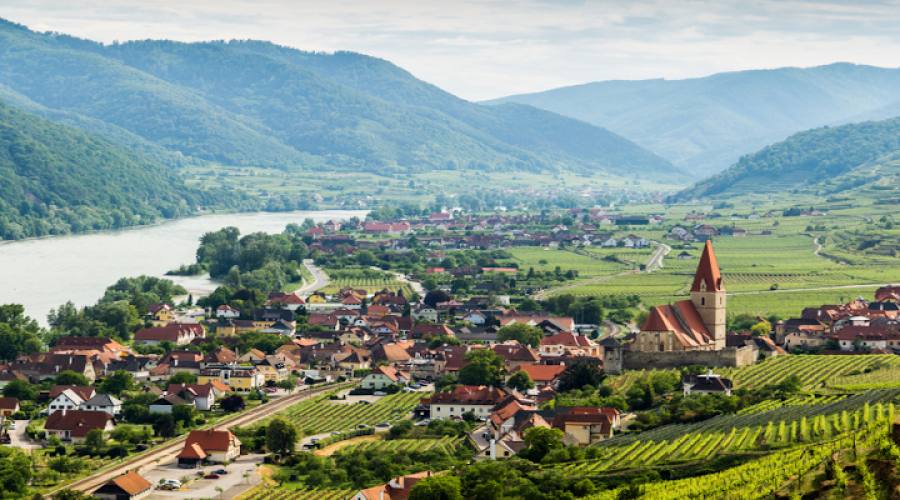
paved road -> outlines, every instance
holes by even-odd
[[[307,259],[302,262],[303,264],[315,279],[312,283],[306,283],[294,292],[301,296],[307,296],[327,286],[329,282],[329,278],[325,272],[313,264],[313,260]]]
[[[28,420],[15,420],[15,429],[9,429],[9,435],[11,439],[10,446],[22,449],[28,449],[43,448],[42,444],[32,441],[26,434],[26,428],[30,421]]]
[[[60,487],[83,492],[91,492],[109,480],[131,470],[144,468],[172,460],[181,450],[186,436],[179,436],[156,448],[128,459],[115,467]],[[227,430],[235,426],[251,424],[259,420],[263,419],[300,401],[314,396],[322,392],[334,390],[334,385],[310,389],[263,404],[250,410],[218,422],[214,428]],[[50,498],[59,490],[55,490],[48,493],[45,497]]]
[[[664,257],[672,251],[671,247],[663,243],[659,242],[657,248],[645,266],[645,272],[652,272],[663,267],[664,267]]]
[[[260,477],[257,473],[257,467],[263,463],[264,454],[249,454],[241,456],[227,466],[219,465],[212,465],[193,470],[178,468],[174,461],[164,465],[158,466],[142,475],[152,484],[157,485],[163,479],[171,479],[180,480],[187,476],[192,479],[178,491],[155,490],[147,497],[152,500],[174,498],[186,499],[191,498],[232,498],[260,482]],[[201,472],[205,475],[219,469],[224,469],[229,473],[221,476],[217,479],[207,479],[197,476],[197,472]]]
[[[425,296],[426,292],[424,288],[420,282],[411,279],[407,276],[403,274],[398,272],[393,273],[398,281],[408,284],[413,291],[421,297]]]

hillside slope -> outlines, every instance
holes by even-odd
[[[67,36],[36,33],[11,23],[0,23],[0,83],[41,106],[103,121],[170,150],[193,157],[226,164],[285,167],[296,166],[402,172],[463,167],[483,169],[603,171],[623,176],[638,171],[648,177],[676,178],[681,174],[667,161],[602,128],[525,106],[488,107],[464,101],[422,81],[388,62],[357,54],[307,53],[262,42],[179,43],[164,41],[142,41],[107,46]]]
[[[857,187],[879,179],[879,169],[872,167],[881,159],[900,151],[900,117],[888,120],[820,128],[798,133],[781,142],[769,146],[754,154],[746,156],[730,168],[675,195],[672,200],[699,199],[709,197],[720,197],[752,192],[786,192],[793,189],[834,192]]]
[[[790,68],[722,73],[703,78],[679,80],[606,81],[556,89],[538,93],[512,96],[491,102],[516,102],[531,105],[605,127],[632,140],[700,177],[712,175],[737,161],[739,157],[781,140],[794,133],[816,127],[866,119],[888,119],[892,104],[900,102],[900,70],[848,64],[834,64],[806,69]]]
[[[123,227],[191,213],[203,200],[203,195],[186,189],[180,179],[162,164],[125,150],[108,141],[18,110],[0,101],[0,239],[17,239],[27,237]]]

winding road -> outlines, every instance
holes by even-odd
[[[321,269],[315,265],[311,259],[305,259],[303,264],[313,277],[314,281],[311,283],[306,283],[295,291],[295,293],[301,296],[308,296],[328,285],[330,280],[327,274]]]

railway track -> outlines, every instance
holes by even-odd
[[[47,493],[44,498],[51,498],[55,493],[67,489],[88,493],[99,487],[108,481],[130,470],[139,470],[150,465],[154,465],[173,459],[181,450],[187,435],[183,435],[172,439],[157,447],[127,459],[114,467],[84,478],[80,479]],[[205,427],[227,430],[237,426],[251,424],[281,411],[299,402],[325,392],[353,387],[353,382],[328,385],[300,391],[294,394],[266,403],[247,411],[222,420],[213,425]]]

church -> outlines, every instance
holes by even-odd
[[[631,350],[643,352],[707,351],[720,351],[726,348],[726,294],[724,284],[711,241],[707,240],[691,286],[690,299],[653,307],[631,346]]]

